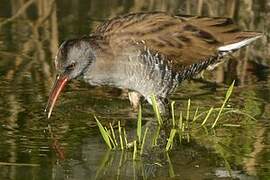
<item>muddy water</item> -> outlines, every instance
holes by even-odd
[[[191,110],[192,115],[198,105],[201,109],[206,109],[212,106],[220,107],[228,85],[235,79],[237,83],[228,106],[240,109],[244,112],[253,116],[256,120],[244,116],[233,114],[220,119],[219,125],[215,130],[199,128],[192,132],[189,138],[175,144],[172,150],[167,153],[162,148],[146,148],[144,154],[135,161],[132,160],[132,151],[110,151],[103,141],[93,117],[95,115],[105,124],[111,123],[116,124],[119,119],[130,136],[135,136],[137,113],[132,111],[125,93],[119,90],[106,87],[94,87],[79,81],[71,82],[61,96],[55,108],[51,119],[47,120],[44,113],[44,109],[48,95],[55,73],[53,66],[53,60],[58,46],[63,40],[87,34],[103,21],[116,15],[131,12],[160,10],[178,14],[187,14],[213,16],[232,16],[242,29],[262,31],[267,35],[270,31],[270,4],[266,1],[213,1],[187,1],[141,1],[75,1],[35,1],[31,4],[20,1],[14,1],[2,0],[0,6],[0,80],[0,179],[115,179],[155,179],[228,179],[232,176],[238,179],[270,179],[270,134],[269,103],[270,99],[269,70],[265,67],[270,64],[269,36],[259,40],[248,48],[238,53],[225,64],[210,73],[205,73],[205,80],[196,80],[183,83],[171,97],[176,103],[177,116],[180,110],[185,112],[188,98],[192,101]],[[156,121],[151,107],[143,102],[143,127],[156,127],[152,123]],[[25,8],[26,12],[19,9]],[[155,128],[151,129],[155,133]]]

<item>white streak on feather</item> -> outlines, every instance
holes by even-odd
[[[231,51],[239,49],[249,44],[259,38],[263,36],[262,35],[258,35],[260,36],[256,36],[251,38],[246,39],[236,43],[230,44],[223,46],[219,47],[218,50],[219,51]]]

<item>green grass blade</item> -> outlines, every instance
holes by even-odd
[[[148,127],[146,127],[142,141],[141,145],[140,154],[141,156],[143,153],[143,151],[146,137],[148,131]]]
[[[223,124],[224,127],[241,127],[241,125],[239,124]]]
[[[136,160],[137,148],[137,144],[135,139],[134,143],[134,147],[133,156],[133,161]]]
[[[191,101],[192,100],[188,99],[187,110],[186,119],[188,122],[190,115],[190,109]]]
[[[151,100],[153,109],[159,125],[162,125],[162,120],[159,108],[157,103],[156,98],[154,95],[151,95]]]
[[[152,144],[152,146],[156,146],[157,144],[157,140],[159,136],[160,132],[160,126],[157,126],[157,129],[153,137]]]
[[[116,146],[113,139],[112,138],[109,130],[105,127],[104,128],[105,130],[109,139],[112,144],[112,145],[113,150]]]
[[[142,121],[142,112],[141,105],[139,105],[138,119],[137,122],[137,131],[138,143],[141,144],[141,135]]]
[[[223,113],[223,114],[234,113],[242,115],[247,117],[251,119],[257,121],[255,120],[257,119],[252,116],[248,114],[237,109],[231,109],[233,110],[229,110]]]
[[[166,147],[166,151],[167,151],[172,148],[173,144],[173,140],[176,133],[176,129],[172,129],[170,133],[169,139],[168,139]]]
[[[122,151],[124,149],[123,142],[122,134],[120,121],[118,121],[118,129],[119,133],[120,147]]]
[[[124,137],[125,145],[126,150],[128,148],[128,144],[126,131],[124,127],[123,130]]]
[[[174,178],[175,176],[175,175],[172,163],[171,162],[168,152],[166,153],[167,159],[167,160],[169,167],[169,176],[170,178]]]
[[[233,81],[233,82],[227,91],[225,98],[219,112],[218,113],[218,114],[211,128],[214,128],[216,125],[217,121],[218,121],[223,110],[225,106],[225,105],[229,99],[230,95],[231,96],[233,89],[235,81]]]
[[[99,128],[101,134],[105,142],[109,148],[110,149],[112,149],[112,147],[109,137],[108,133],[96,117],[95,115],[94,117],[95,119]]]
[[[175,101],[172,101],[171,103],[171,107],[172,121],[173,127],[175,127],[175,114],[174,110],[175,108],[174,107]]]
[[[211,112],[212,114],[213,108],[214,107],[211,107],[208,112],[205,118],[201,124],[202,127],[207,121],[210,116]]]
[[[200,107],[197,107],[195,112],[193,118],[192,122],[195,122],[196,121],[198,117],[197,116],[199,108]]]
[[[233,82],[230,86],[226,93],[225,99],[228,100],[231,95],[232,94],[235,82],[234,80]]]
[[[114,130],[111,123],[109,123],[110,125],[110,127],[113,139],[116,146],[118,146],[118,145],[115,134]]]
[[[208,113],[208,111],[204,111],[202,112],[198,114],[197,113],[196,119],[200,118]],[[227,111],[235,110],[232,108],[225,108],[224,106],[223,111],[227,110],[225,111],[227,112],[223,112],[223,114],[229,112]],[[219,112],[221,108],[222,107],[216,108],[213,107],[213,112]]]

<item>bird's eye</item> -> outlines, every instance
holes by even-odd
[[[66,67],[67,70],[70,71],[74,69],[75,67],[75,63],[73,63],[69,65]]]

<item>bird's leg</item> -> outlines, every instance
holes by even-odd
[[[134,111],[137,111],[139,106],[141,97],[142,95],[140,93],[133,91],[129,92],[128,93],[128,97],[131,105]]]

